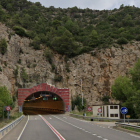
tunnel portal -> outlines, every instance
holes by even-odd
[[[49,114],[60,113],[64,113],[67,111],[71,111],[67,108],[69,108],[69,89],[59,89],[51,85],[48,85],[47,83],[43,83],[41,84],[28,89],[23,88],[19,89],[18,90],[18,104],[21,109],[22,107],[22,110],[25,115],[28,114]]]

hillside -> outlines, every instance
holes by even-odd
[[[71,57],[93,50],[95,48],[108,48],[112,46],[117,47],[121,47],[122,44],[126,44],[135,40],[140,41],[140,19],[139,21],[140,8],[128,6],[121,5],[119,9],[109,10],[101,10],[103,11],[88,9],[80,9],[76,7],[64,9],[59,8],[55,8],[52,6],[48,8],[43,6],[39,2],[33,3],[26,0],[0,0],[0,4],[3,6],[0,9],[1,16],[0,21],[4,23],[9,27],[13,29],[18,34],[23,37],[24,36],[29,38],[33,40],[30,44],[34,49],[39,50],[40,48],[40,43],[48,47],[52,50],[58,53],[66,56]],[[9,33],[9,38],[11,35]]]
[[[17,94],[17,88],[29,88],[43,82],[46,82],[60,88],[69,88],[70,92],[70,97],[74,97],[77,95],[81,95],[80,90],[80,79],[83,79],[83,90],[84,98],[86,98],[88,105],[101,104],[101,97],[107,96],[111,96],[111,85],[119,75],[127,75],[130,67],[131,69],[140,56],[140,41],[139,43],[140,36],[139,17],[140,9],[135,7],[125,6],[121,5],[119,9],[115,9],[111,11],[107,10],[100,11],[88,9],[79,9],[76,7],[65,9],[51,7],[47,8],[43,7],[40,3],[32,3],[25,0],[5,0],[0,0],[2,6],[0,9],[0,65],[0,85],[6,85],[12,96]],[[113,100],[109,101],[113,103]]]

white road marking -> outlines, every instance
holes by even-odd
[[[87,122],[89,123],[89,121],[81,120],[71,117],[70,118],[78,120],[78,121]]]
[[[29,116],[28,114],[28,118],[26,123],[19,136],[17,140],[21,140],[20,139],[26,127],[29,120]]]
[[[53,117],[54,117],[62,121],[75,127],[84,131],[85,132],[90,133],[92,132],[87,131],[84,129],[74,125],[63,120],[58,117],[57,117],[53,115]],[[101,136],[97,136],[97,134],[91,134],[93,135],[98,137],[99,138],[103,138]],[[105,140],[109,140],[107,139],[102,139]],[[63,116],[63,118],[64,118],[64,117]]]
[[[51,118],[49,117],[49,119],[53,119]]]
[[[103,138],[101,136],[97,136],[99,138]]]
[[[66,119],[68,118],[64,117],[62,117]]]

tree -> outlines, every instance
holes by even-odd
[[[121,104],[125,102],[132,94],[133,92],[133,88],[130,80],[128,79],[130,78],[119,76],[116,80],[115,78],[115,82],[111,87],[112,95],[111,93],[112,97],[116,100],[119,100]]]
[[[98,34],[95,30],[93,30],[89,37],[90,41],[89,39],[89,45],[88,43],[89,47],[95,48],[93,47],[97,47],[99,43],[99,39]]]
[[[62,23],[58,20],[54,20],[53,23],[54,26],[57,31],[58,26],[62,25],[60,24]]]
[[[75,99],[72,99],[72,110],[74,110],[74,108],[76,105],[79,112],[82,110],[82,98],[77,95]],[[86,100],[87,99],[83,98],[83,106],[86,107]]]
[[[8,91],[6,86],[0,86],[0,117],[2,117],[3,109],[4,106],[8,106],[9,104],[13,109],[13,102],[11,98],[9,98],[10,94],[9,96],[9,91]]]
[[[136,89],[136,90],[140,90],[140,59],[138,59],[138,60],[135,64],[133,68],[129,70],[131,71],[128,72],[130,72],[131,78],[133,84]]]
[[[67,30],[66,30],[61,37],[55,37],[52,42],[52,46],[54,50],[63,55],[66,55],[70,57],[76,54],[77,46],[74,42],[74,40],[72,34]]]
[[[71,20],[68,20],[65,25],[65,28],[70,31],[73,35],[78,34],[79,30],[79,26]]]

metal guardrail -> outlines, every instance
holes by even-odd
[[[0,130],[0,139],[5,135],[15,126],[23,119],[23,114],[22,116],[14,121],[8,125],[1,129]]]
[[[71,116],[80,117],[78,118],[89,119],[87,120],[91,119],[95,120],[94,119],[101,121],[107,120],[120,122],[124,122],[124,119],[116,119],[110,118],[96,117],[91,117],[87,116],[89,117],[80,115],[70,113]],[[129,119],[129,122],[140,122],[140,119]],[[125,122],[128,122],[128,119],[125,119]]]
[[[125,127],[123,128],[128,127],[130,127],[134,129],[135,130],[136,129],[140,129],[140,126],[133,125],[122,123],[115,123],[117,127]]]

